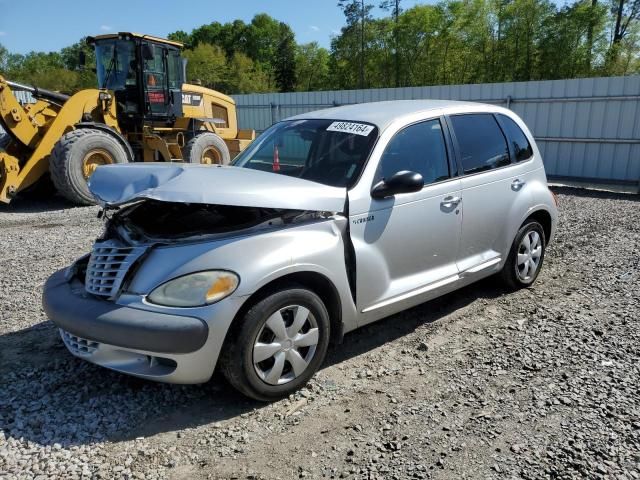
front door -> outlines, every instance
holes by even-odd
[[[179,50],[165,46],[150,43],[142,46],[142,54],[144,65],[143,73],[145,108],[145,115],[151,120],[170,121],[182,116],[182,95],[181,95],[183,79],[181,60]]]
[[[183,116],[182,105],[182,86],[184,82],[183,73],[182,61],[179,50],[175,49],[167,49],[167,69],[169,93],[169,118],[179,118]]]
[[[364,314],[364,323],[378,319],[436,296],[443,288],[457,280],[456,256],[460,237],[462,212],[460,180],[452,177],[442,120],[437,118],[413,124],[400,130],[390,141],[381,157],[376,174],[376,181],[388,178],[397,172],[405,170],[421,173],[426,184],[420,192],[400,194],[384,199],[372,199],[369,212],[349,217],[356,262],[356,301],[359,311]]]

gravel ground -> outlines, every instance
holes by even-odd
[[[77,360],[68,354],[40,307],[41,286],[48,275],[88,250],[101,227],[96,208],[69,208],[61,203],[40,204],[25,200],[0,208],[0,438],[0,477],[17,478],[385,478],[567,478],[640,479],[640,197],[560,189],[561,227],[534,288],[507,294],[492,278],[345,336],[345,343],[335,349],[308,388],[286,400],[267,405],[252,402],[235,393],[219,376],[203,386],[170,386],[136,380]]]

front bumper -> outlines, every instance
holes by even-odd
[[[51,321],[59,328],[62,339],[69,351],[75,356],[110,369],[139,377],[162,382],[190,384],[207,382],[213,373],[219,353],[235,310],[235,305],[232,301],[225,306],[208,309],[209,317],[205,320],[200,315],[193,316],[155,311],[153,307],[146,308],[143,303],[121,305],[86,294],[83,284],[77,279],[67,280],[63,269],[51,276],[44,285],[43,307]]]
[[[60,270],[51,276],[45,283],[43,297],[43,307],[50,319],[60,328],[80,337],[127,348],[173,354],[181,354],[193,352],[201,348],[208,339],[208,326],[202,319],[186,316],[179,316],[137,309],[120,305],[85,294],[83,285],[78,281],[70,283],[65,279],[64,270]]]

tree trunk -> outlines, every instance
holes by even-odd
[[[365,9],[364,0],[361,0],[361,44],[360,67],[360,80],[359,78],[360,88],[363,89],[364,85],[365,57]]]
[[[394,12],[395,22],[393,35],[394,37],[395,61],[395,88],[400,87],[400,67],[399,44],[398,38],[399,18],[399,4],[400,0],[395,0],[395,8]]]
[[[625,0],[619,0],[616,16],[616,22],[614,31],[613,44],[616,45],[620,43],[622,39],[623,35],[622,30],[622,20]]]
[[[591,0],[590,19],[587,34],[587,53],[586,66],[587,72],[591,72],[593,51],[594,38],[593,40],[595,25],[595,13],[597,5],[597,0]]]

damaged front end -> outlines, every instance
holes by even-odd
[[[181,165],[152,164],[128,166],[114,165],[98,168],[91,179],[90,189],[103,205],[102,215],[105,219],[105,229],[101,237],[97,239],[90,257],[70,268],[70,274],[84,282],[86,291],[95,296],[115,300],[128,286],[144,262],[156,249],[172,246],[179,247],[212,242],[208,249],[215,249],[229,240],[265,234],[281,229],[329,219],[344,209],[346,190],[294,178],[232,167],[222,168]]]
[[[257,232],[329,217],[331,213],[296,210],[186,203],[166,202],[154,200],[143,200],[119,209],[108,218],[104,234],[100,240],[118,239],[129,245],[198,241],[250,234]]]

